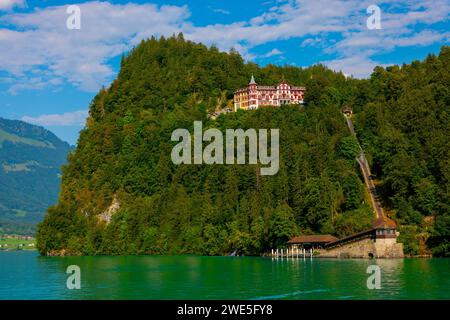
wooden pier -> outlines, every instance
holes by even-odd
[[[270,254],[268,255],[275,259],[285,259],[304,258],[302,259],[309,258],[313,259],[312,258],[314,254],[314,250],[312,248],[310,249],[290,249],[292,250],[286,249],[272,249]]]

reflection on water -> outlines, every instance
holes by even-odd
[[[450,299],[449,285],[450,259],[414,260],[410,259],[376,260],[294,259],[275,260],[255,257],[208,257],[186,256],[138,256],[116,257],[40,257],[34,252],[0,252],[0,299]],[[78,265],[81,269],[81,290],[67,290],[66,285],[67,276],[66,268],[70,265]],[[381,268],[381,290],[371,290],[367,289],[367,266],[375,264]]]
[[[405,278],[403,277],[404,271],[404,259],[379,259],[374,263],[379,266],[381,270],[381,280],[382,284],[380,290],[386,298],[390,297],[394,299],[396,296],[400,296],[402,292],[407,289],[405,282]]]

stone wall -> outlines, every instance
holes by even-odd
[[[375,256],[382,258],[403,258],[404,256],[403,249],[403,245],[402,243],[398,243],[396,242],[396,238],[389,238],[387,239],[377,239],[375,243],[376,253],[378,254]]]
[[[403,247],[401,243],[397,243],[395,238],[374,240],[368,238],[349,243],[327,250],[322,250],[316,254],[318,257],[339,258],[371,258],[369,257],[378,258],[403,258]]]

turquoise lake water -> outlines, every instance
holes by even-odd
[[[15,252],[0,252],[0,299],[303,299],[450,299],[450,259],[347,260],[323,259],[304,259],[274,260],[270,258],[248,257],[155,256],[91,257],[40,257],[36,252],[19,251]],[[66,286],[67,277],[66,270],[69,265],[78,265],[81,271],[81,290],[69,290]],[[379,265],[381,272],[381,289],[367,289],[367,267],[373,264]]]

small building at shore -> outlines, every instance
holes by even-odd
[[[401,243],[397,243],[398,232],[396,230],[396,222],[384,216],[374,220],[371,228],[339,239],[329,234],[321,235],[305,235],[293,237],[287,242],[289,251],[293,252],[304,249],[315,251],[314,255],[318,257],[341,258],[403,258],[403,247]]]
[[[323,249],[327,243],[333,242],[338,240],[338,238],[328,234],[324,235],[308,235],[296,236],[292,238],[288,241],[288,246],[289,250],[306,249],[306,250],[313,249]]]

